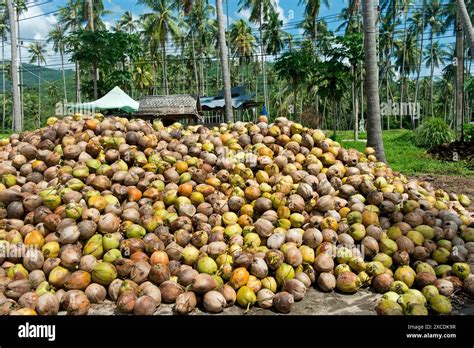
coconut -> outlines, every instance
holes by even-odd
[[[35,309],[39,296],[36,292],[28,292],[24,294],[19,298],[18,303],[22,308],[28,308]]]
[[[102,303],[105,299],[107,295],[107,291],[105,287],[101,285],[97,284],[91,284],[85,289],[85,293],[87,297],[91,303]]]
[[[236,301],[236,296],[237,296],[235,291],[232,287],[227,284],[225,284],[217,291],[220,291],[226,300],[227,305],[226,306],[228,307],[234,305],[234,304]]]
[[[199,274],[193,278],[191,285],[192,285],[192,289],[195,293],[200,294],[204,294],[216,288],[217,285],[215,279],[211,276],[207,274],[201,273],[203,274]]]
[[[322,254],[317,255],[315,259],[314,266],[315,270],[319,272],[329,272],[333,270],[334,266],[334,261],[331,256],[325,253],[320,253]]]
[[[361,282],[357,275],[351,272],[343,272],[337,277],[336,282],[336,288],[340,291],[344,293],[353,293],[357,291],[360,287],[361,286]]]
[[[435,313],[442,314],[447,314],[451,313],[452,309],[452,306],[450,301],[446,296],[440,295],[435,295],[430,301],[429,303],[431,308]]]
[[[433,285],[436,281],[437,279],[435,274],[428,272],[421,272],[416,275],[415,281],[418,287],[421,289],[429,285]]]
[[[76,290],[71,290],[66,292],[61,302],[62,307],[66,309],[68,315],[86,315],[90,308],[90,302],[88,298],[82,291]]]
[[[396,302],[391,300],[384,300],[386,299],[382,300],[377,304],[376,309],[375,309],[378,315],[403,315],[403,310],[401,306]]]
[[[306,286],[300,281],[296,279],[291,279],[287,281],[286,281],[283,287],[283,291],[285,291],[293,295],[295,301],[299,301],[303,299],[305,295],[306,291]]]
[[[159,288],[155,285],[150,282],[146,282],[141,284],[139,289],[140,291],[140,296],[146,295],[151,297],[154,301],[156,306],[159,306],[161,303],[161,292]]]
[[[186,292],[179,295],[176,300],[176,304],[174,308],[177,313],[180,314],[185,315],[191,313],[195,308],[197,304],[197,302],[196,295],[192,292]]]
[[[138,284],[140,284],[147,280],[151,269],[152,268],[150,264],[146,262],[142,261],[140,262],[136,262],[132,267],[130,273],[130,279],[131,279]]]
[[[65,288],[69,290],[85,290],[89,285],[91,281],[91,274],[87,272],[80,270],[79,270],[70,274],[66,279],[64,285]]]
[[[439,293],[440,294],[444,296],[451,296],[454,292],[454,285],[452,282],[445,279],[437,279],[434,283],[435,287],[438,289]]]
[[[291,311],[294,301],[293,295],[287,292],[283,291],[276,294],[273,298],[273,305],[278,312],[283,313],[288,313]]]
[[[227,302],[225,298],[220,292],[216,291],[209,291],[204,295],[203,300],[203,305],[206,310],[207,311],[211,313],[218,313],[220,312],[227,306]]]
[[[143,295],[138,298],[135,302],[134,308],[133,310],[134,314],[139,315],[153,315],[156,309],[156,305],[154,300],[151,296]]]
[[[332,273],[331,273],[324,272],[320,273],[318,278],[317,281],[318,286],[321,290],[325,292],[329,292],[333,291],[336,287],[336,279]]]
[[[375,276],[372,281],[372,285],[375,291],[379,293],[385,293],[389,290],[391,286],[394,281],[394,278],[389,274],[385,273]]]
[[[174,303],[179,295],[184,292],[181,286],[175,282],[170,280],[169,280],[162,283],[159,288],[161,293],[162,301],[166,303]]]
[[[132,313],[134,310],[137,299],[137,295],[132,291],[128,291],[123,293],[118,297],[117,302],[117,308],[120,312],[128,314]]]
[[[60,304],[58,300],[54,294],[50,293],[46,293],[38,297],[36,304],[36,308],[35,309],[38,314],[43,315],[55,315],[57,314],[59,310]]]

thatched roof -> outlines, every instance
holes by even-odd
[[[154,95],[152,96],[146,96],[141,99],[139,103],[139,108],[135,115],[138,116],[156,116],[166,118],[177,118],[175,119],[190,117],[197,119],[199,119],[199,111],[198,113],[199,106],[197,101],[192,95],[174,95],[162,96]]]

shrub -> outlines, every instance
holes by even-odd
[[[421,126],[415,131],[415,143],[418,147],[429,148],[445,143],[449,143],[455,140],[455,134],[444,120],[440,118],[430,118],[425,120]]]
[[[464,140],[468,142],[473,141],[474,141],[474,123],[464,124]]]

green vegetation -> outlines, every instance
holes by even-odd
[[[383,135],[385,151],[389,165],[395,170],[407,175],[433,174],[450,175],[456,175],[474,177],[473,171],[468,168],[466,162],[447,162],[437,160],[428,155],[424,149],[415,146],[413,132],[408,130],[394,130],[392,131],[384,131]],[[349,140],[353,138],[353,131],[343,131],[338,134],[337,139],[345,148],[355,148],[363,152],[366,143],[362,141],[356,142]],[[360,139],[366,139],[366,133],[360,134]]]
[[[449,125],[441,118],[431,118],[424,121],[422,125],[415,131],[415,135],[414,139],[416,145],[420,147],[429,149],[435,146],[440,145],[445,143],[449,143],[455,140],[455,136],[454,132],[450,129]]]

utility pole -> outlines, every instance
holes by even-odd
[[[8,11],[9,13],[11,41],[11,59],[12,83],[13,105],[13,128],[14,132],[18,133],[22,131],[22,122],[20,108],[19,79],[18,73],[17,38],[17,34],[16,9],[13,7],[12,0],[6,0]]]

